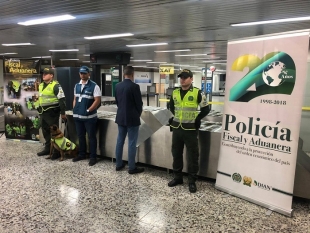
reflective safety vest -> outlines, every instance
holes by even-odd
[[[87,112],[87,109],[93,104],[94,100],[94,92],[96,85],[96,83],[90,80],[89,79],[87,83],[82,90],[82,86],[80,83],[76,84],[75,89],[75,105],[73,109],[73,118],[79,118],[79,120],[86,120],[92,118],[96,118],[97,116],[97,109],[92,110],[94,111]]]
[[[18,81],[12,80],[13,86],[12,86],[15,92],[18,92],[19,90],[20,85],[21,85]]]
[[[61,148],[61,149],[66,151],[70,150],[74,150],[76,147],[76,145],[68,139],[64,137],[61,138],[51,139],[51,141],[56,143],[59,148]]]
[[[181,99],[180,88],[175,89],[172,94],[175,108],[175,115],[171,125],[172,128],[178,128],[180,127],[185,130],[196,130],[195,124],[195,120],[198,115],[198,97],[199,89],[194,87],[191,87],[193,88],[189,89],[183,99],[184,100]]]
[[[38,129],[40,126],[40,122],[38,118],[36,118],[33,120],[33,124],[34,128]]]
[[[21,132],[21,131],[20,127],[16,126],[12,128],[14,129],[13,130],[18,134],[22,133]]]
[[[13,135],[12,134],[12,129],[10,125],[8,124],[6,124],[6,131],[9,136]]]
[[[29,101],[27,101],[27,107],[30,111],[32,108],[32,103]]]
[[[25,136],[26,134],[26,127],[24,126],[20,126],[21,135]]]
[[[51,81],[45,88],[43,91],[44,83],[43,81],[39,86],[39,106],[42,107],[46,107],[42,109],[44,110],[43,111],[49,110],[47,109],[58,107],[59,102],[57,96],[55,96],[54,91],[54,87],[59,83],[56,81]]]

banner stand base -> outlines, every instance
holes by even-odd
[[[293,209],[292,209],[288,211],[275,206],[273,206],[267,203],[261,202],[259,201],[248,197],[240,194],[238,193],[236,193],[231,190],[224,187],[220,186],[216,184],[215,183],[215,188],[222,191],[234,196],[238,197],[250,202],[264,207],[268,209],[270,210],[268,211],[274,211],[289,217],[292,217],[293,211]]]

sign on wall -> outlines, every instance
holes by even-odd
[[[229,42],[228,47],[227,71],[226,88],[228,92],[225,98],[225,106],[223,118],[223,127],[220,154],[216,184],[217,188],[279,212],[286,215],[291,215],[292,209],[292,201],[298,144],[304,86],[306,81],[309,32],[291,33],[283,35],[261,37]]]
[[[35,107],[35,102],[38,101],[38,90],[40,82],[40,77],[39,72],[40,64],[39,60],[6,59],[4,61],[4,96],[5,130],[6,138],[39,141],[39,129],[40,125],[38,113]]]

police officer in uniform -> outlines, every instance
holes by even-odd
[[[168,187],[173,187],[179,184],[183,184],[183,178],[182,174],[183,164],[183,154],[184,144],[186,145],[187,151],[188,176],[189,186],[189,190],[191,193],[195,193],[197,189],[195,183],[197,174],[199,169],[199,165],[198,161],[199,157],[198,138],[198,132],[201,123],[201,119],[207,115],[210,111],[210,109],[205,95],[197,88],[192,86],[193,79],[193,75],[190,70],[184,69],[178,76],[180,79],[181,87],[174,90],[169,102],[170,110],[174,116],[174,117],[169,120],[170,125],[173,131],[172,140],[173,169],[174,173],[174,179],[168,183]],[[200,106],[200,113],[198,110],[198,106]]]
[[[45,146],[43,150],[36,154],[39,156],[48,155],[50,151],[51,138],[50,131],[50,126],[54,124],[58,126],[59,124],[59,119],[60,113],[62,119],[66,120],[65,112],[66,108],[65,99],[65,95],[60,85],[57,81],[53,80],[54,76],[54,69],[50,68],[45,68],[43,71],[43,82],[39,86],[39,100],[35,103],[39,105],[37,109],[39,113],[40,117],[40,124],[42,128],[43,135],[45,139]],[[60,157],[60,153],[55,153],[52,157],[52,159],[56,159]]]

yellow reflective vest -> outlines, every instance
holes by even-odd
[[[70,150],[74,150],[76,147],[76,145],[68,139],[64,137],[61,138],[51,139],[51,141],[56,143],[59,148],[61,148],[61,149],[66,151]]]
[[[42,82],[39,86],[39,106],[44,107],[49,107],[53,105],[55,105],[59,103],[57,96],[55,96],[54,92],[54,88],[57,83],[58,85],[58,82],[53,80],[43,89],[44,85],[44,82]],[[48,108],[43,108],[45,112],[45,110],[50,109]],[[57,106],[54,106],[51,108],[55,107]]]
[[[172,94],[174,103],[175,111],[175,113],[173,121],[171,125],[171,127],[175,128],[179,128],[180,127],[185,130],[196,130],[195,125],[195,120],[198,115],[198,97],[199,89],[194,87],[192,87],[192,88],[188,90],[183,99],[184,100],[181,99],[180,88],[175,89]]]

